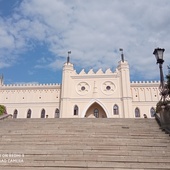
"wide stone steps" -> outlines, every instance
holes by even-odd
[[[107,170],[121,170],[136,169],[159,170],[163,169],[170,170],[170,137],[166,134],[162,132],[154,119],[85,119],[11,119],[0,121],[0,169],[9,170],[57,170]]]

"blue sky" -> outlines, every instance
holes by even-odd
[[[165,59],[164,68],[164,73],[167,74],[167,67],[170,63],[170,36],[169,32],[170,28],[170,1],[168,0],[110,0],[21,0],[0,0],[0,74],[4,75],[5,84],[16,83],[61,83],[62,66],[66,60],[67,52],[71,49],[71,61],[78,73],[83,67],[87,73],[92,67],[96,72],[100,67],[105,71],[108,67],[114,71],[120,58],[119,48],[123,48],[124,52],[125,58],[129,63],[131,72],[131,80],[159,80],[159,69],[153,54],[153,50],[158,47],[165,48],[164,59]]]

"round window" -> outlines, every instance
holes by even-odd
[[[83,92],[85,90],[85,86],[82,86],[81,89]]]
[[[112,88],[110,86],[106,86],[106,89],[109,90]]]

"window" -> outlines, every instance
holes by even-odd
[[[81,89],[83,92],[85,90],[85,86],[82,86]]]
[[[41,114],[41,118],[45,118],[45,109],[42,109]]]
[[[99,118],[99,110],[98,109],[94,109],[94,116],[97,118]]]
[[[139,108],[136,108],[135,111],[135,117],[140,117],[140,112]]]
[[[115,115],[119,115],[119,110],[118,105],[115,104],[113,108],[113,114]]]
[[[29,109],[27,113],[27,118],[31,118],[31,109]]]
[[[17,118],[18,112],[15,108],[13,116],[14,119]]]
[[[55,118],[59,118],[60,117],[60,113],[58,107],[55,111]]]
[[[106,86],[106,90],[110,91],[109,90],[112,88],[110,86]]]
[[[78,106],[76,104],[74,107],[74,115],[78,115]]]
[[[155,109],[152,107],[150,110],[151,117],[154,117],[155,115]]]

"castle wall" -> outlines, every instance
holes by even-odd
[[[120,62],[118,68],[113,72],[109,69],[104,72],[100,69],[95,73],[92,69],[86,73],[83,69],[78,75],[73,67],[72,63],[65,63],[63,69],[62,92],[61,99],[61,103],[62,117],[85,117],[87,111],[89,107],[95,103],[99,104],[104,110],[108,118],[121,117],[132,117],[131,113],[132,107],[132,99],[130,91],[130,86],[129,67],[127,62]],[[113,109],[114,105],[117,105],[119,109],[119,114],[117,115],[113,114]],[[79,114],[75,115],[73,114],[75,105],[79,107]],[[125,83],[127,84],[122,84]]]
[[[78,75],[70,63],[65,63],[63,70],[62,92],[61,99],[61,103],[62,117],[85,117],[86,112],[89,107],[96,102],[101,105],[102,105],[107,115],[107,117],[114,117],[113,113],[112,115],[113,105],[115,104],[119,105],[120,109],[120,111],[122,107],[121,104],[120,96],[121,98],[120,85],[120,79],[119,72],[117,71],[113,73],[110,69],[106,70],[105,74],[100,68],[95,74],[93,70],[91,70],[87,73],[85,73],[83,69]],[[74,107],[76,104],[79,108],[79,114],[77,115],[73,115]],[[122,116],[123,113],[118,116],[123,117]],[[117,114],[116,117],[118,117]]]
[[[59,108],[60,98],[60,86],[59,84],[39,85],[27,84],[23,84],[21,85],[4,85],[0,87],[0,104],[5,105],[9,114],[13,114],[16,109],[18,112],[18,118],[25,118],[27,117],[27,113],[30,108],[31,112],[31,117],[34,118],[40,118],[42,109],[46,110],[45,111],[45,115],[47,115],[52,118],[54,117],[56,108],[60,109]]]
[[[63,118],[75,118],[94,117],[93,110],[98,109],[100,117],[115,118],[135,118],[136,108],[140,114],[140,118],[143,117],[143,114],[146,114],[148,118],[151,118],[151,110],[155,109],[157,103],[160,99],[159,90],[159,86],[160,82],[130,82],[129,67],[127,62],[125,60],[124,62],[120,61],[116,70],[113,72],[108,68],[104,73],[101,68],[95,73],[91,68],[87,73],[83,70],[79,73],[76,72],[73,67],[73,64],[69,63],[65,63],[63,67],[62,85],[58,84],[38,84],[4,85],[2,80],[0,86],[0,104],[5,105],[8,113],[13,115],[16,109],[18,113],[17,118],[26,118],[30,108],[31,114],[31,118],[40,118],[43,109],[45,110],[44,117],[48,116],[50,118],[58,117]],[[75,114],[75,106],[78,107],[78,114]],[[114,111],[117,107],[118,112]]]
[[[151,118],[151,108],[152,108],[156,109],[156,105],[159,100],[160,100],[159,89],[160,82],[158,81],[150,81],[152,82],[146,81],[148,82],[132,82],[131,85],[131,90],[132,98],[133,102],[132,103],[133,113],[135,113],[135,108],[139,108],[141,115],[142,118],[144,113],[145,114],[146,114],[148,118]],[[134,115],[135,117],[135,114]]]

